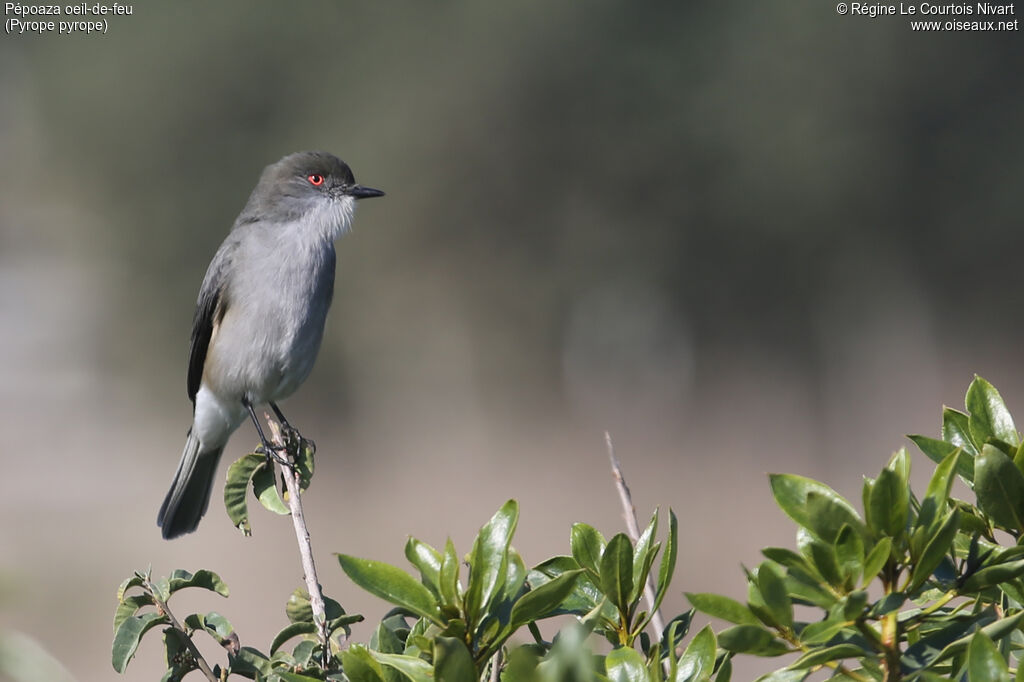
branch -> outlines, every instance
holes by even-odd
[[[314,620],[322,647],[322,668],[327,669],[331,653],[330,641],[327,623],[324,597],[319,583],[313,558],[310,537],[303,515],[299,475],[295,465],[283,465],[280,470],[288,493],[288,503],[302,562],[304,577],[309,595]],[[266,415],[271,434],[271,441],[275,445],[285,449],[286,445],[282,432],[281,425],[270,416]],[[298,457],[297,453],[287,450],[290,460],[294,462]],[[302,438],[297,441],[301,448]]]
[[[219,682],[219,678],[214,673],[187,631],[172,613],[166,602],[159,597],[159,593],[147,574],[145,578],[144,588],[149,594],[157,607],[167,618],[171,627],[180,633],[198,668],[210,682]]]
[[[489,682],[499,682],[501,667],[501,662],[502,654],[500,648],[494,655],[491,660],[491,669],[489,677]]]
[[[615,455],[610,433],[606,431],[605,437],[606,446],[612,470],[623,511],[628,533],[635,544],[639,540],[640,532],[635,510],[628,487],[625,481],[620,464]],[[652,611],[651,623],[656,630],[655,634],[659,639],[664,629],[664,623],[659,610]],[[645,596],[649,609],[654,609],[655,599],[653,586],[649,574],[644,587]]]

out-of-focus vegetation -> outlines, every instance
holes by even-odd
[[[385,317],[396,335],[426,307],[463,319],[485,399],[508,400],[507,382],[556,394],[602,380],[625,381],[609,358],[630,369],[628,332],[687,383],[722,343],[753,342],[819,371],[829,361],[821,339],[837,325],[857,323],[861,296],[919,305],[940,328],[985,320],[999,333],[1018,330],[1006,307],[1021,300],[1015,266],[1021,240],[1016,191],[1024,182],[1020,90],[1011,81],[1023,61],[1018,34],[916,34],[899,18],[840,17],[821,5],[666,4],[646,7],[605,1],[590,3],[425,4],[188,2],[135,6],[131,17],[115,18],[106,37],[5,39],[5,205],[2,238],[5,251],[41,236],[109,260],[108,316],[130,311],[137,323],[104,328],[97,360],[114,373],[152,363],[151,355],[128,352],[140,343],[178,361],[184,316],[203,270],[263,165],[294,149],[325,146],[350,162],[360,179],[388,190],[388,204],[366,208],[356,228],[374,231],[355,253],[342,257],[339,284],[346,307],[395,306],[358,315]],[[384,340],[348,326],[338,340],[345,363],[323,363],[319,371],[359,374],[358,365],[390,364],[398,351],[410,354],[417,338]],[[411,282],[421,300],[376,299]],[[41,227],[38,204],[59,205],[61,220]],[[985,258],[962,257],[984,247]]]

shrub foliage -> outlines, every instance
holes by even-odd
[[[1024,550],[1024,444],[996,388],[978,376],[966,391],[966,412],[944,407],[940,437],[910,436],[931,471],[923,494],[911,489],[911,454],[900,448],[876,477],[864,479],[860,509],[824,483],[788,473],[768,477],[775,502],[797,527],[794,548],[765,547],[760,565],[745,569],[746,602],[711,593],[685,593],[694,609],[670,619],[659,633],[650,625],[670,587],[679,551],[676,514],[655,515],[637,538],[620,533],[608,538],[584,522],[571,526],[567,553],[529,567],[511,544],[519,515],[516,501],[506,502],[480,530],[467,554],[460,555],[450,540],[440,549],[411,537],[404,548],[412,572],[374,560],[338,554],[340,568],[354,584],[393,605],[365,642],[352,642],[350,626],[363,617],[346,613],[338,602],[326,598],[326,648],[306,591],[297,588],[287,600],[287,623],[265,652],[240,644],[229,621],[216,611],[176,619],[169,603],[179,590],[198,588],[228,597],[228,586],[212,571],[173,571],[167,579],[137,572],[120,587],[114,621],[113,667],[123,673],[146,632],[161,630],[167,663],[163,680],[177,680],[195,670],[213,680],[234,676],[271,682],[346,680],[353,682],[472,682],[478,680],[531,681],[729,682],[735,656],[779,657],[760,680],[774,682],[830,678],[861,681],[1023,680]],[[249,454],[229,470],[226,506],[236,526],[249,531],[245,489],[252,488],[264,507],[285,514],[269,463]],[[209,636],[224,647],[224,661],[212,666],[200,657],[193,638]],[[722,630],[690,628],[696,611],[728,624]],[[307,485],[312,475],[312,451],[293,454]]]

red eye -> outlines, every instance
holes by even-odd
[[[307,176],[308,181],[314,186],[318,187],[323,184],[324,180],[323,176],[319,174],[311,174]]]

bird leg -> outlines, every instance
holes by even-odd
[[[277,418],[282,424],[286,429],[293,429],[285,416],[278,406],[273,402],[269,402],[269,405],[275,414]]]
[[[292,426],[278,406],[273,402],[268,402],[269,405],[273,411],[276,417],[282,426],[282,431],[286,433],[293,433],[297,435],[300,433]]]
[[[282,434],[286,443],[293,438],[300,444],[309,444],[315,451],[315,443],[308,439],[304,438],[297,428],[291,425],[276,403],[270,402],[268,403],[282,427]]]

